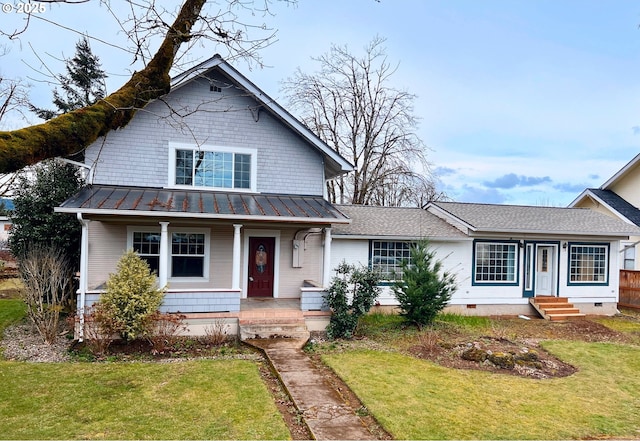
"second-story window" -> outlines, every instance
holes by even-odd
[[[255,185],[254,181],[255,151],[240,149],[236,150],[224,148],[213,149],[195,148],[181,148],[175,148],[171,163],[174,167],[170,171],[170,185],[175,186],[185,186],[222,189],[249,190],[254,190]]]

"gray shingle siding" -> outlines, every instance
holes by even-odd
[[[98,160],[94,180],[98,184],[159,187],[168,186],[168,171],[169,143],[203,144],[226,147],[243,147],[257,149],[257,188],[258,192],[316,195],[323,195],[323,162],[320,154],[266,111],[261,109],[257,123],[249,107],[255,107],[256,102],[241,91],[231,87],[223,88],[223,92],[210,92],[208,79],[197,79],[166,96],[163,100],[169,103],[171,109],[186,116],[182,118],[172,118],[170,109],[164,102],[156,101],[137,113],[131,123],[121,130],[110,132],[105,139],[99,139],[86,150],[86,162],[90,164]]]

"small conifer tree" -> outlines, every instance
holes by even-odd
[[[154,315],[162,304],[164,298],[165,288],[159,288],[155,277],[146,261],[142,259],[132,250],[128,250],[120,259],[117,265],[117,271],[110,275],[106,283],[106,292],[101,296],[97,307],[102,318],[110,322],[105,328],[114,330],[124,339],[128,341],[143,337],[147,337],[150,333],[152,328]]]
[[[457,287],[454,274],[442,271],[442,262],[436,259],[434,251],[429,249],[429,242],[424,240],[410,246],[410,259],[402,260],[402,274],[394,284],[392,288],[399,305],[402,316],[419,327],[431,324],[439,312],[446,307]]]

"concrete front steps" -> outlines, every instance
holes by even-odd
[[[581,313],[579,309],[575,308],[573,304],[569,303],[568,298],[544,296],[538,296],[530,299],[531,304],[540,314],[544,319],[552,321],[561,321],[573,318],[585,317],[586,314]]]
[[[260,310],[243,311],[239,318],[239,332],[241,341],[253,339],[273,339],[280,338],[295,339],[307,341],[310,337],[310,333],[306,325],[304,316],[302,311],[291,309],[264,309]]]

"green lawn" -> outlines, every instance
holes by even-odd
[[[239,360],[200,360],[165,363],[32,363],[0,361],[0,439],[290,439],[290,434],[260,374],[256,362]],[[21,301],[2,299],[0,303],[0,331],[24,317],[24,305]]]
[[[26,305],[22,300],[14,299],[0,299],[0,340],[6,327],[23,319],[26,314]]]
[[[0,434],[2,439],[289,439],[289,432],[264,383],[254,362],[238,360],[204,360],[167,363],[67,363],[47,364],[0,361]]]
[[[374,318],[387,328],[385,339],[391,351],[385,352],[350,347],[325,352],[322,359],[344,379],[378,421],[397,439],[569,439],[615,437],[640,438],[640,346],[629,344],[552,340],[544,342],[543,347],[564,361],[578,367],[579,371],[570,377],[540,380],[480,371],[451,369],[403,354],[402,348],[417,337],[400,336],[393,324],[396,319],[387,320]],[[492,327],[497,329],[499,322],[468,322],[464,318],[456,327],[478,335],[491,335]],[[633,332],[638,328],[611,319],[619,328]],[[447,327],[451,329],[451,318],[444,317]]]

